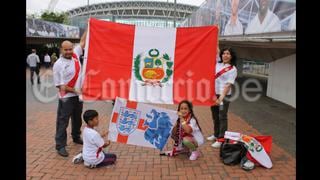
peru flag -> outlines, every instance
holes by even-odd
[[[83,70],[82,93],[83,100],[106,100],[115,99],[117,96],[134,101],[150,103],[171,104],[179,103],[182,99],[187,99],[191,101],[196,105],[212,105],[215,96],[214,91],[214,81],[218,28],[214,26],[179,28],[159,28],[141,27],[130,25],[115,23],[91,18],[89,21],[87,39]]]
[[[114,142],[154,148],[161,150],[166,144],[178,117],[177,112],[175,111],[162,108],[142,103],[138,103],[133,101],[127,101],[126,99],[118,98],[117,96],[109,124],[109,128],[108,139]]]

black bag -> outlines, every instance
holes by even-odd
[[[229,140],[225,140],[221,145],[220,150],[220,157],[224,164],[229,165],[235,165],[240,163],[241,159],[245,156],[246,156],[247,150],[244,145],[244,143],[240,142],[234,143],[236,144],[229,143]]]

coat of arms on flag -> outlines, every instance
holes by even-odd
[[[142,53],[139,54],[135,57],[134,62],[134,74],[136,79],[143,82],[142,86],[147,86],[149,85],[162,87],[162,83],[166,83],[172,77],[173,71],[173,61],[171,61],[169,55],[165,52],[161,57],[159,50],[157,49],[150,49],[148,52],[148,56],[142,57]],[[142,70],[140,70],[141,68],[141,61],[143,58],[143,63]]]
[[[178,117],[176,111],[166,109],[154,106],[136,102],[130,101],[117,97],[112,114],[109,126],[109,130],[108,139],[112,141],[122,143],[141,146],[154,148],[162,150],[170,136],[173,127]]]

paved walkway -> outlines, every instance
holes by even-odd
[[[159,156],[159,151],[154,149],[114,143],[111,145],[109,150],[118,155],[118,160],[115,166],[96,169],[91,169],[85,168],[82,164],[74,165],[71,161],[73,156],[81,151],[82,146],[73,143],[70,133],[70,124],[68,128],[68,144],[67,149],[71,156],[66,158],[59,156],[56,152],[54,139],[57,104],[57,100],[47,103],[43,103],[36,99],[29,80],[29,72],[27,72],[27,80],[26,84],[27,92],[27,179],[271,179],[296,179],[296,161],[294,157],[274,143],[273,145],[271,155],[273,163],[273,169],[268,169],[257,167],[249,172],[242,170],[239,165],[233,166],[227,166],[222,163],[219,158],[219,150],[211,147],[211,143],[207,142],[199,148],[202,156],[197,161],[189,161],[185,155],[181,155],[173,158],[163,156]],[[87,109],[96,109],[100,115],[100,128],[108,128],[112,107],[111,102],[84,103],[84,111]],[[229,112],[229,129],[247,134],[262,134],[245,121],[235,114]],[[195,107],[195,113],[203,130],[204,135],[207,136],[212,132],[213,128],[210,111],[208,107],[200,107]],[[53,96],[56,90],[53,87],[46,91],[42,89],[43,92]],[[176,109],[177,105],[158,105],[171,109]],[[169,150],[172,146],[172,140],[165,148]],[[43,80],[42,86],[47,83]],[[40,89],[41,91],[41,86],[36,85]]]
[[[229,111],[237,115],[255,128],[261,133],[267,135],[273,135],[273,142],[274,142],[295,157],[296,153],[296,109],[290,106],[271,98],[266,96],[267,87],[267,83],[266,79],[258,79],[262,87],[263,91],[259,92],[262,96],[256,101],[250,102],[244,99],[243,96],[239,96],[230,106]],[[251,77],[244,77],[242,78],[237,78],[237,83],[242,84]],[[255,97],[259,93],[252,93],[248,93],[250,97]]]

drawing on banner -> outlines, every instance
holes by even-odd
[[[146,140],[157,147],[158,149],[162,149],[166,143],[168,138],[170,134],[170,131],[173,125],[170,121],[170,118],[166,112],[158,112],[157,110],[153,109],[152,109],[150,113],[146,114],[147,119],[146,120],[144,124],[144,125],[148,127],[145,132],[144,136],[145,140]]]
[[[117,97],[111,117],[109,127],[108,140],[115,142],[146,147],[155,148],[161,150],[165,147],[171,133],[173,126],[178,118],[177,112],[172,110],[167,109],[133,101],[129,101],[125,99]]]
[[[138,123],[140,116],[141,112],[137,110],[133,109],[126,108],[121,106],[119,116],[117,122],[117,128],[120,134],[128,136],[129,135],[137,129]]]

